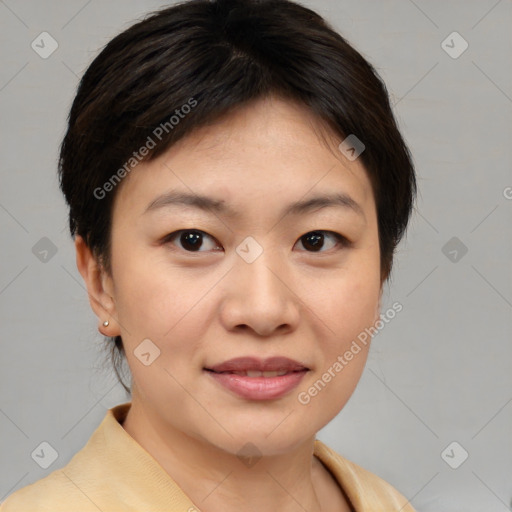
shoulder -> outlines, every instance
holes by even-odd
[[[102,422],[92,434],[87,442],[71,459],[64,467],[55,470],[39,480],[17,490],[7,497],[0,505],[0,512],[69,512],[69,504],[73,504],[73,509],[82,512],[98,512],[98,505],[95,501],[98,494],[98,482],[104,482],[108,474],[110,460],[105,440],[105,433],[108,429],[108,425],[114,421],[110,410]]]
[[[415,512],[409,501],[394,487],[383,479],[342,456],[318,440],[315,440],[315,454],[325,466],[329,469],[351,501],[355,508],[356,512],[364,512],[378,510],[385,510],[389,512]]]
[[[66,474],[65,469],[56,470],[45,477],[16,491],[9,496],[0,505],[0,512],[61,512],[68,511],[71,502],[75,510],[79,510],[85,512],[97,512],[97,507],[90,501],[87,498]]]

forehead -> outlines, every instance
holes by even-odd
[[[373,195],[366,171],[359,160],[349,162],[337,148],[342,139],[332,132],[304,106],[276,98],[267,98],[238,109],[212,124],[199,128],[152,161],[140,163],[123,181],[116,198],[119,207],[137,211],[141,214],[166,193],[173,191],[183,194],[209,196],[222,200],[224,207],[240,214],[251,209],[269,207],[273,203],[281,205],[287,199],[305,199],[318,194],[344,195],[347,202],[353,201],[363,209],[372,207]]]

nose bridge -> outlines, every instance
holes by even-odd
[[[284,262],[279,261],[279,256],[277,252],[268,247],[257,252],[257,248],[251,245],[251,241],[240,244],[237,252],[239,257],[235,262],[235,271],[242,287],[243,294],[251,300],[260,301],[258,300],[274,301],[276,302],[286,298],[286,288],[283,284],[285,270],[285,266]],[[250,252],[246,253],[241,252],[248,248]],[[246,258],[244,254],[249,254],[251,258]]]
[[[237,253],[231,275],[223,311],[224,321],[228,323],[231,328],[241,325],[246,325],[262,335],[268,334],[282,325],[289,327],[295,325],[299,318],[295,296],[286,283],[289,279],[287,275],[286,262],[280,260],[279,252],[266,248],[256,255],[254,242],[249,240],[246,246],[243,242],[237,249]]]

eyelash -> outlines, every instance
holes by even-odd
[[[349,240],[339,233],[327,230],[313,230],[302,235],[298,240],[299,241],[308,235],[317,233],[328,234],[334,238],[338,245],[326,251],[321,250],[319,251],[302,251],[314,254],[321,254],[335,250],[340,250],[351,246],[353,244]],[[214,237],[203,231],[195,229],[185,229],[181,230],[178,230],[164,237],[162,241],[165,244],[172,244],[173,240],[183,233],[191,233],[205,235],[218,243]],[[210,251],[191,251],[178,247],[180,249],[187,253],[192,254],[208,252]]]

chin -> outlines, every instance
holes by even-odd
[[[254,452],[260,456],[274,456],[288,453],[314,437],[317,431],[310,423],[307,429],[303,426],[307,423],[297,417],[294,421],[290,421],[295,414],[293,411],[288,419],[285,419],[289,412],[285,414],[273,415],[265,420],[261,418],[252,417],[249,421],[239,418],[228,423],[227,428],[230,434],[211,436],[211,430],[204,439],[209,443],[233,455],[250,455]]]
[[[277,456],[289,453],[308,440],[301,437],[293,438],[288,431],[285,436],[277,436],[274,440],[263,435],[258,437],[249,432],[246,436],[237,435],[228,442],[215,443],[215,447],[229,454],[237,457],[241,459]]]

